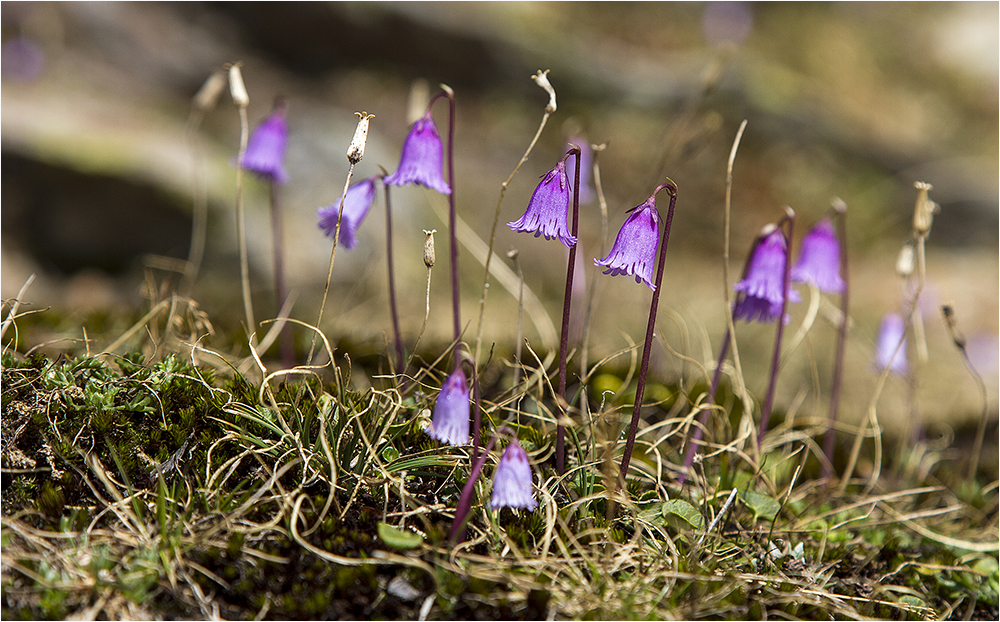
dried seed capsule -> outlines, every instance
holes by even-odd
[[[355,133],[347,151],[347,157],[350,163],[357,164],[363,158],[369,126],[370,119],[374,118],[375,115],[363,111],[354,113],[360,118]]]
[[[241,68],[241,62],[237,62],[229,65],[229,82],[231,95],[234,103],[240,107],[245,107],[249,105],[249,97],[242,77]]]
[[[427,268],[433,267],[435,260],[435,254],[434,235],[437,230],[422,230],[425,234],[425,239],[423,255],[423,260]]]

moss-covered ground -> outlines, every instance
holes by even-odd
[[[487,390],[483,439],[514,411],[519,438],[536,465],[536,512],[485,509],[496,451],[479,482],[466,542],[452,548],[447,540],[460,488],[469,475],[471,448],[442,448],[424,432],[441,374],[425,370],[401,385],[386,377],[381,388],[352,390],[346,362],[337,368],[262,378],[179,351],[166,354],[52,356],[3,353],[3,446],[3,619],[117,618],[338,619],[666,619],[847,619],[996,619],[998,614],[997,489],[963,479],[965,464],[945,459],[925,443],[913,450],[928,468],[910,471],[887,460],[877,480],[869,462],[852,481],[825,480],[813,455],[822,421],[775,422],[758,460],[747,442],[712,446],[686,485],[676,485],[680,436],[704,387],[651,386],[649,394],[660,401],[648,411],[625,495],[609,495],[607,477],[621,458],[619,407],[629,399],[627,386],[613,403],[602,403],[600,386],[585,386],[599,411],[575,411],[567,475],[559,477],[552,464],[551,404],[542,388],[545,374],[530,368],[518,392]],[[738,433],[743,406],[730,395],[721,398]],[[627,375],[605,368],[602,382]]]

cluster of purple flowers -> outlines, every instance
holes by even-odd
[[[797,262],[790,267],[789,234],[779,225],[767,225],[754,242],[740,279],[732,286],[737,295],[732,308],[734,319],[760,323],[789,322],[785,307],[802,299],[790,282],[808,284],[827,294],[845,292],[840,242],[830,217],[824,217],[803,238]],[[414,123],[405,139],[398,167],[391,175],[370,177],[352,185],[336,202],[318,209],[319,228],[328,236],[334,236],[340,218],[339,241],[348,250],[358,245],[357,231],[373,204],[378,182],[397,186],[420,185],[450,196],[453,187],[443,177],[443,144],[429,107],[423,116]],[[582,171],[576,203],[589,203],[595,195],[589,181],[593,155],[588,143],[583,139],[573,141],[584,146],[578,153],[572,150],[541,177],[520,219],[506,223],[513,231],[559,241],[572,250],[579,242],[567,223],[574,189],[566,168]],[[656,292],[664,268],[654,277],[660,245],[660,218],[654,195],[629,211],[607,256],[593,261],[609,276],[629,276]],[[470,443],[470,381],[458,362],[436,398],[428,434],[442,443],[458,446]],[[283,163],[288,137],[284,106],[280,106],[254,130],[239,165],[272,183],[283,184],[289,179]],[[531,463],[515,437],[508,444],[496,468],[490,507],[535,510]],[[899,314],[889,314],[883,319],[876,350],[875,367],[907,374],[905,324]],[[655,295],[651,315],[655,314]]]

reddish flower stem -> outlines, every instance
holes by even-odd
[[[383,183],[385,202],[385,212],[388,277],[388,282],[390,309],[394,335],[396,358],[395,373],[399,374],[403,372],[404,352],[399,323],[396,298],[396,292],[394,274],[393,241],[390,193],[388,184]]]
[[[567,371],[567,360],[571,302],[574,277],[577,242],[570,247],[568,256],[559,355],[559,372],[558,391],[560,414],[564,415],[568,403],[566,399]],[[563,163],[571,155],[576,155],[571,232],[572,237],[577,239],[578,227],[581,149],[576,145],[572,145],[563,158]],[[565,428],[561,423],[557,423],[556,462],[558,474],[562,475],[565,470]]]
[[[785,258],[783,281],[783,297],[780,315],[777,319],[777,326],[768,391],[762,409],[761,421],[757,439],[758,451],[761,447],[763,437],[767,429],[772,409],[777,377],[779,368],[780,356],[785,314],[787,309],[790,284],[790,279],[792,239],[794,224],[794,213],[790,208],[786,208],[787,214],[778,225],[780,227],[783,223],[787,223]]]
[[[652,344],[664,268],[665,257],[677,195],[677,187],[671,180],[659,186],[654,190],[653,197],[662,189],[666,189],[670,196],[670,201],[658,261],[656,280],[651,302],[636,393],[627,441],[623,454],[620,471],[620,476],[617,483],[619,487],[624,484],[635,442],[645,386],[649,360]]]
[[[840,257],[840,268],[844,286],[841,296],[841,323],[839,328],[835,364],[833,375],[831,390],[829,418],[829,425],[824,440],[824,454],[827,460],[823,465],[823,477],[829,477],[832,473],[835,444],[835,426],[838,416],[844,358],[846,346],[849,303],[849,281],[846,230],[846,211],[843,207],[843,203],[839,203],[835,207],[838,217],[838,234],[841,252]]]
[[[697,452],[697,444],[703,436],[703,428],[707,423],[721,376],[721,370],[729,350],[731,333],[727,328],[717,361],[717,364],[705,402],[704,409],[698,419],[700,425],[696,427],[692,436],[689,440],[682,471],[678,478],[678,484],[682,485],[686,480],[687,475]]]

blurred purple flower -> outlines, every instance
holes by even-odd
[[[784,233],[779,227],[774,227],[771,231],[762,233],[750,255],[744,277],[734,285],[733,289],[743,294],[737,300],[733,309],[734,319],[767,323],[775,321],[782,312],[784,275],[787,258],[787,244]],[[789,289],[789,302],[800,302],[800,297],[796,291]],[[787,315],[784,319],[786,323],[790,320]]]
[[[753,8],[748,2],[708,2],[705,7],[702,17],[702,26],[706,39],[714,46],[730,43],[738,45],[745,39],[752,29],[753,21]]]
[[[840,273],[841,250],[837,236],[830,218],[824,217],[812,228],[803,239],[799,258],[791,271],[791,280],[798,282],[811,283],[823,292],[834,293],[843,291],[845,285]]]
[[[280,184],[286,183],[288,179],[288,174],[284,167],[283,162],[288,140],[288,129],[285,117],[285,110],[283,104],[278,104],[272,114],[259,124],[250,135],[242,161],[242,167],[262,178]]]
[[[577,136],[568,142],[575,144],[581,149],[580,170],[580,197],[579,202],[582,206],[594,200],[595,192],[591,185],[593,156],[591,147],[589,141],[582,137]],[[567,175],[570,180],[575,176],[575,155],[570,155],[566,162],[566,167]]]
[[[532,472],[527,455],[516,439],[513,439],[507,447],[498,464],[494,478],[490,507],[495,510],[505,507],[526,509],[531,512],[538,506],[533,494],[532,479]]]
[[[435,403],[431,424],[428,430],[431,437],[451,445],[464,445],[469,443],[470,439],[469,429],[470,417],[470,394],[465,374],[460,365],[447,378]]]
[[[623,224],[608,256],[600,260],[595,260],[595,266],[608,266],[603,274],[634,276],[637,283],[644,282],[654,291],[653,275],[659,238],[658,231],[659,214],[655,206],[655,194],[642,204],[630,210],[630,214]]]
[[[547,241],[557,237],[566,247],[573,247],[578,240],[570,234],[567,224],[567,215],[570,197],[570,185],[566,172],[565,160],[557,162],[556,167],[546,173],[532,195],[526,211],[519,220],[506,223],[513,230],[519,232],[534,233],[536,237],[543,234]]]
[[[23,36],[10,39],[3,43],[0,53],[0,70],[4,79],[25,82],[35,80],[41,73],[45,65],[45,53],[39,44],[32,38]]]
[[[908,367],[906,355],[905,322],[899,314],[891,312],[883,316],[877,341],[874,363],[876,370],[882,371],[887,368],[901,375],[907,375]]]
[[[356,232],[361,222],[367,214],[373,202],[376,192],[376,182],[379,177],[371,177],[351,186],[346,193],[346,198],[341,195],[335,202],[328,206],[319,208],[317,212],[319,219],[318,226],[324,231],[327,236],[332,238],[335,232],[341,198],[344,198],[344,212],[341,222],[339,241],[348,250],[353,249],[357,243]]]
[[[452,189],[444,180],[442,172],[443,154],[443,147],[441,139],[429,109],[424,116],[414,124],[404,143],[399,165],[396,171],[384,179],[385,184],[400,186],[416,183],[450,196]]]

